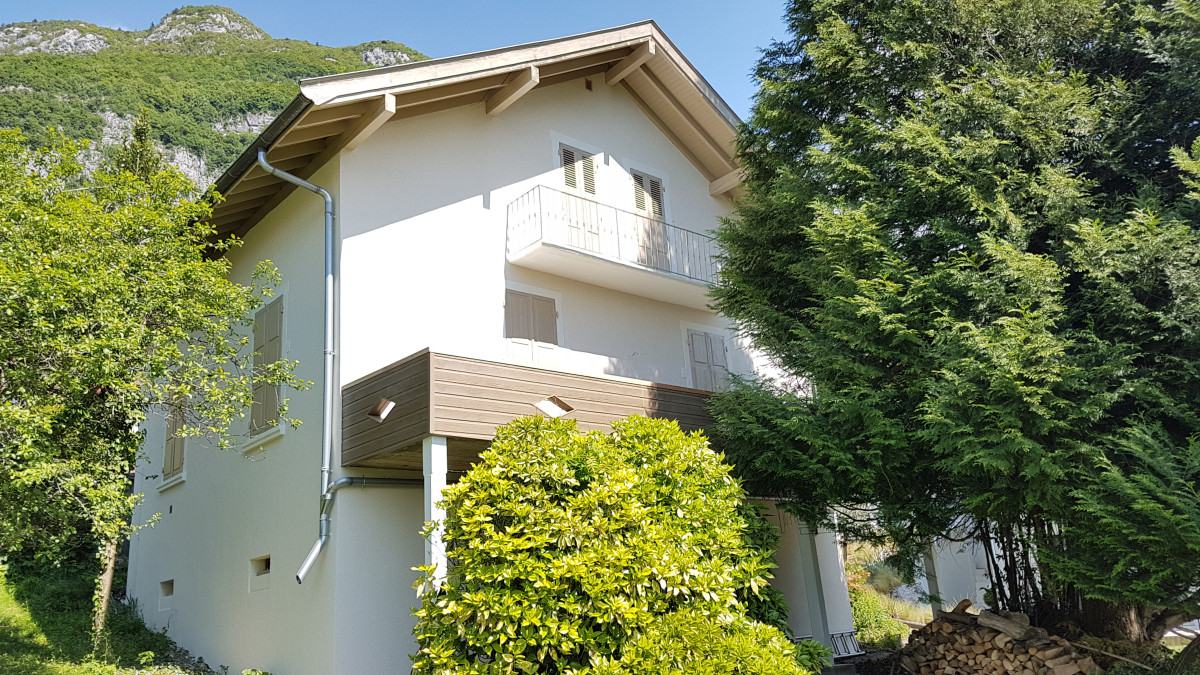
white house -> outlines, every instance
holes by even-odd
[[[562,39],[303,81],[300,95],[217,182],[226,199],[211,218],[220,231],[243,237],[246,245],[230,254],[234,279],[249,282],[257,261],[271,259],[283,276],[279,294],[257,317],[254,341],[266,358],[298,359],[298,375],[317,384],[304,392],[259,390],[238,451],[222,452],[170,436],[168,419],[150,423],[135,489],[146,496],[134,520],[161,519],[132,539],[128,588],[147,620],[209,663],[287,673],[407,673],[412,652],[413,567],[442,557],[417,534],[426,518],[436,517],[440,488],[468,466],[499,424],[535,411],[535,403],[556,395],[583,428],[606,428],[609,421],[633,413],[672,417],[689,429],[709,422],[703,399],[731,373],[754,375],[759,365],[725,319],[707,308],[706,291],[718,267],[710,232],[730,210],[739,181],[734,155],[737,117],[652,21]],[[811,533],[786,515],[771,515],[784,531],[777,580],[792,608],[792,630],[848,653],[856,652],[840,555],[833,535]],[[324,343],[324,200],[280,174],[285,171],[329,191],[334,215],[332,344]],[[277,394],[290,398],[290,413],[305,424],[287,429],[270,418]],[[332,371],[328,441],[323,436],[323,366],[328,351]]]

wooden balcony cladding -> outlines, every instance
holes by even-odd
[[[451,470],[464,470],[495,433],[495,428],[516,418],[535,413],[534,403],[554,394],[575,408],[570,415],[582,429],[609,431],[611,421],[635,414],[677,420],[684,430],[697,430],[712,423],[706,409],[707,392],[663,384],[585,376],[421,351],[343,388],[343,426],[342,465],[349,466],[420,470],[422,438],[433,435],[448,437]],[[397,404],[382,424],[366,417],[369,410],[382,397]]]

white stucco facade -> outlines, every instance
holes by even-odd
[[[728,349],[728,370],[754,376],[757,359],[715,312],[515,264],[508,257],[508,205],[537,186],[562,189],[561,143],[596,154],[595,192],[588,199],[621,210],[635,209],[631,169],[662,179],[665,222],[695,233],[710,232],[732,209],[727,195],[712,196],[711,182],[621,86],[606,86],[602,75],[532,89],[499,115],[487,116],[484,102],[389,121],[353,150],[342,150],[310,178],[333,193],[340,230],[339,385],[345,385],[423,349],[481,360],[525,364],[584,375],[635,379],[685,387],[695,386],[688,357],[688,331],[720,335]],[[144,459],[134,489],[145,496],[134,522],[159,521],[133,536],[128,589],[148,622],[211,664],[281,673],[408,673],[413,651],[414,568],[427,557],[419,532],[427,499],[421,488],[343,489],[336,500],[330,544],[302,585],[293,577],[317,535],[321,433],[322,263],[321,200],[308,192],[296,190],[244,235],[245,245],[229,254],[235,280],[248,282],[258,260],[272,260],[283,278],[282,358],[298,360],[297,376],[317,383],[308,390],[283,392],[301,426],[264,434],[226,453],[189,438],[182,479],[165,486],[159,475],[167,425],[161,418],[148,420]],[[558,345],[535,348],[505,336],[506,290],[554,299]],[[796,531],[823,560],[808,585],[838,584],[836,544]],[[590,260],[603,274],[630,275],[624,288],[638,289],[638,276],[622,263]],[[397,472],[336,466],[332,476],[395,477]],[[840,626],[849,606],[833,603],[822,621]],[[690,293],[690,282],[652,278],[658,297],[673,284]],[[262,574],[262,557],[270,555],[270,572]]]

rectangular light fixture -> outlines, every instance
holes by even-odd
[[[380,398],[370,410],[367,415],[371,419],[381,424],[387,417],[395,406],[395,402],[385,398]]]
[[[556,396],[550,396],[545,399],[541,400],[534,404],[537,409],[547,416],[553,418],[561,417],[574,410],[574,408]]]

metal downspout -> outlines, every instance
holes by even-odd
[[[336,402],[335,355],[336,282],[335,247],[337,242],[333,199],[329,192],[322,188],[272,166],[267,162],[265,149],[258,150],[257,163],[267,173],[289,183],[320,195],[324,200],[324,268],[325,272],[324,293],[324,342],[322,427],[322,460],[320,481],[321,499],[319,535],[296,575],[297,582],[301,584],[330,538],[331,526],[331,512],[336,490],[347,485],[357,485],[363,487],[394,487],[423,486],[423,481],[379,478],[343,478],[331,484],[332,463],[334,455],[334,418]]]

